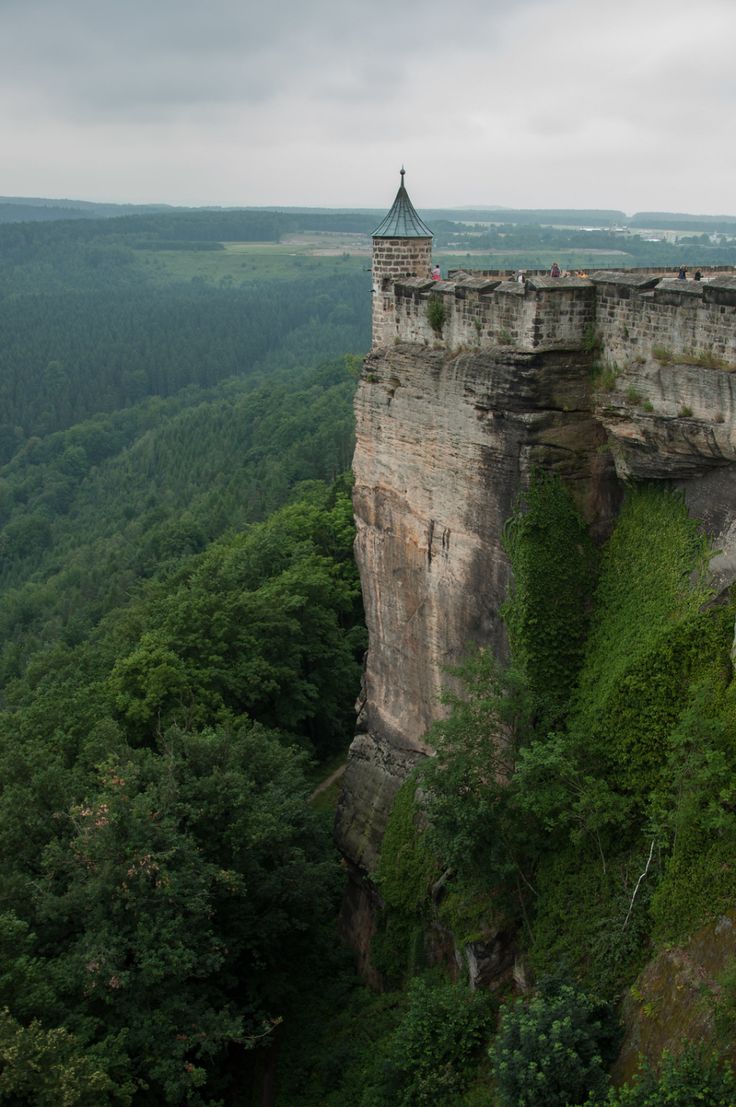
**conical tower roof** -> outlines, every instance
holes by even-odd
[[[413,206],[404,185],[405,168],[401,167],[401,183],[392,207],[383,220],[372,234],[372,238],[432,238],[433,234],[420,218]]]

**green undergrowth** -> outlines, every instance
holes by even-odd
[[[537,898],[532,941],[527,952],[535,977],[553,976],[581,982],[596,995],[616,996],[623,981],[633,979],[641,968],[650,930],[649,907],[652,884],[647,882],[632,904],[635,883],[646,864],[648,850],[620,849],[617,855],[607,857],[604,869],[598,849],[582,849],[573,843],[563,844],[540,864],[536,877]]]
[[[635,974],[656,941],[680,939],[736,900],[736,881],[730,860],[736,837],[731,780],[736,761],[733,693],[729,653],[733,637],[734,605],[709,606],[708,547],[680,496],[661,486],[630,489],[614,532],[603,554],[589,639],[566,730],[558,743],[562,753],[552,767],[568,780],[567,836],[540,855],[536,870],[532,963],[542,971],[561,961],[590,985],[612,996]],[[535,781],[522,760],[521,783]],[[565,830],[564,816],[554,825]]]
[[[334,975],[328,975],[312,1002],[283,1027],[276,1107],[386,1107],[477,1107],[488,1102],[486,1051],[496,1018],[498,1004],[485,992],[473,992],[461,983],[453,984],[435,971],[415,975],[404,990],[374,994],[362,986],[345,966]]]
[[[475,877],[449,883],[448,887],[438,906],[438,916],[443,925],[452,933],[458,945],[462,947],[470,943],[482,940],[486,934],[489,926],[493,921],[493,910],[488,882],[479,875]]]

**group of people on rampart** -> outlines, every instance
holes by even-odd
[[[570,270],[562,270],[559,263],[555,261],[550,267],[549,276],[553,278],[569,277],[573,276],[587,279],[589,275],[584,269]],[[431,267],[430,276],[433,281],[438,281],[442,280],[441,268],[438,262]],[[527,278],[525,270],[519,269],[514,272],[512,279],[522,284],[526,283]],[[678,268],[677,279],[682,280],[688,280],[688,267],[683,264]],[[692,277],[696,281],[701,281],[703,277],[702,271],[698,268]]]

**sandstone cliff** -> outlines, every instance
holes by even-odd
[[[363,873],[373,870],[394,794],[416,760],[428,752],[426,733],[441,711],[439,694],[470,643],[490,646],[503,659],[507,648],[500,611],[511,581],[502,539],[505,523],[534,466],[563,474],[597,540],[608,533],[625,480],[668,480],[682,485],[691,514],[701,520],[717,551],[711,566],[718,589],[729,587],[736,577],[736,281],[715,277],[707,284],[661,280],[655,275],[601,273],[591,280],[536,278],[525,286],[466,274],[434,285],[418,278],[395,285],[394,343],[374,350],[365,363],[356,399],[355,510],[358,532],[356,552],[362,580],[369,636],[364,690],[336,822],[337,842],[348,860]],[[426,308],[430,296],[442,298],[445,321],[440,336],[432,329]]]
[[[373,872],[394,794],[418,759],[430,752],[426,731],[442,711],[439,695],[451,680],[447,670],[461,660],[469,644],[489,645],[501,659],[508,649],[500,611],[510,586],[510,570],[502,539],[505,524],[534,467],[555,471],[568,482],[597,540],[608,534],[627,479],[669,480],[682,486],[691,514],[702,521],[717,551],[711,566],[718,591],[736,580],[736,375],[736,292],[730,279],[698,287],[629,274],[598,274],[593,281],[537,279],[523,287],[465,275],[433,287],[419,278],[395,286],[395,338],[366,359],[356,399],[355,508],[357,528],[356,554],[361,574],[369,635],[364,688],[336,821],[336,839],[356,880],[347,913],[347,929],[356,945],[367,947],[371,917],[364,898],[375,893],[361,876]],[[442,297],[446,317],[441,336],[431,330],[426,309],[429,295]]]
[[[375,352],[366,361],[356,400],[357,429],[354,502],[358,532],[356,554],[362,578],[370,645],[366,663],[364,699],[345,777],[337,821],[337,840],[348,859],[365,871],[373,870],[394,793],[417,758],[427,754],[426,732],[441,710],[439,695],[450,679],[447,669],[461,660],[469,644],[489,645],[502,658],[507,645],[500,610],[509,588],[509,567],[502,541],[504,525],[534,466],[560,472],[574,489],[583,512],[598,535],[604,535],[615,511],[617,493],[611,457],[605,450],[606,433],[595,419],[587,355],[580,351],[529,352],[500,347],[466,352],[401,343]]]

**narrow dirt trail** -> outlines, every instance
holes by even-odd
[[[318,796],[325,791],[336,781],[343,775],[346,766],[342,765],[320,783],[314,791],[310,794],[309,801],[311,802]]]

